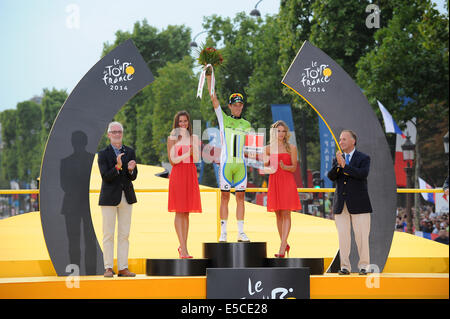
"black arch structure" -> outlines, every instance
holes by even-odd
[[[371,157],[371,166],[368,181],[368,186],[373,212],[371,218],[370,251],[371,264],[376,265],[381,273],[385,265],[390,249],[394,230],[396,206],[396,187],[394,167],[387,141],[383,130],[375,114],[361,90],[347,73],[334,61],[322,51],[306,40],[281,82],[286,85],[302,97],[322,118],[332,133],[337,145],[336,136],[344,129],[352,129],[358,134],[357,148]],[[356,244],[352,235],[352,246],[350,258],[353,269],[358,269],[357,264],[358,260]],[[340,265],[338,252],[327,272],[338,272]]]
[[[94,231],[89,204],[89,191],[90,175],[94,157],[100,140],[106,129],[108,124],[123,105],[138,92],[154,80],[152,73],[132,41],[128,40],[113,50],[93,66],[72,91],[60,110],[51,130],[44,153],[40,177],[40,203],[42,227],[48,251],[56,272],[59,276],[70,275],[75,268],[69,264],[79,265],[79,275],[103,274],[103,255]]]

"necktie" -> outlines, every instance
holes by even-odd
[[[350,159],[350,154],[346,154],[345,157],[345,161],[348,166]]]

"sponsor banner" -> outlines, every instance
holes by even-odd
[[[307,267],[297,268],[207,268],[207,299],[310,299],[310,269]]]

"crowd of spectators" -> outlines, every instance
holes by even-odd
[[[6,218],[22,214],[39,210],[38,198],[37,194],[15,194],[11,195],[7,194],[8,195],[0,195],[0,219]]]
[[[420,207],[419,229],[412,228],[415,233],[420,232],[426,235],[422,237],[429,238],[438,242],[449,244],[449,214],[445,213],[439,214],[433,211],[433,206],[428,205],[424,205]],[[397,208],[396,231],[406,232],[407,227],[407,216],[406,212],[404,208]],[[412,211],[413,220],[415,215],[415,209],[413,206]]]

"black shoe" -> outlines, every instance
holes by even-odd
[[[364,268],[359,271],[359,275],[367,275],[367,272]]]
[[[350,272],[346,269],[344,268],[338,271],[339,276],[340,275],[350,275]]]

